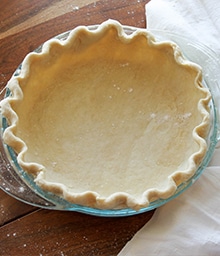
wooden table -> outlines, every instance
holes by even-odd
[[[153,211],[131,217],[109,218],[91,216],[75,212],[59,211],[41,209],[21,202],[6,194],[4,191],[0,190],[0,256],[21,255],[111,255],[116,255],[133,236],[153,215]],[[0,0],[0,85],[1,89],[5,86],[8,80],[16,68],[23,59],[27,53],[33,50],[46,40],[65,31],[72,29],[78,25],[85,25],[98,24],[110,18],[115,19],[126,25],[130,25],[140,27],[146,27],[144,6],[149,1],[139,0],[134,1],[130,0],[103,0],[95,2],[91,0],[83,0],[79,1],[73,0],[54,1],[48,0],[24,0],[20,1],[14,0]]]

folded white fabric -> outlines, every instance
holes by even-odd
[[[196,255],[201,256],[220,256],[220,211],[219,207],[220,203],[219,187],[220,181],[220,167],[210,167],[196,183],[178,198],[157,209],[153,217],[134,237],[123,249],[119,255],[122,256],[167,256],[192,256]]]
[[[177,33],[181,35],[186,35],[191,37],[197,40],[220,53],[220,0],[186,0],[182,1],[178,0],[151,0],[146,6],[147,27],[150,29],[158,29],[165,30]]]
[[[220,254],[220,147],[217,146],[215,153],[211,162],[200,178],[186,191],[180,196],[161,207],[157,209],[151,220],[143,227],[123,249],[118,256],[149,256],[153,255],[162,256],[168,256],[172,255],[179,256],[219,256]],[[213,48],[220,58],[220,1],[218,0],[156,0],[151,0],[146,6],[147,25],[149,29],[158,29],[165,30],[192,37],[193,40],[197,40],[211,48]]]

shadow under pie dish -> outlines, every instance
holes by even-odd
[[[137,210],[148,206],[150,202],[159,199],[166,199],[174,195],[179,185],[188,180],[194,175],[206,153],[207,148],[206,137],[209,130],[210,117],[209,108],[210,94],[208,89],[203,86],[201,68],[183,57],[178,46],[171,42],[157,42],[147,30],[139,29],[129,35],[125,33],[122,26],[117,21],[106,21],[94,30],[81,26],[73,30],[65,41],[53,39],[45,43],[40,53],[30,53],[23,62],[20,74],[11,78],[7,85],[11,94],[1,102],[2,115],[7,119],[8,125],[3,134],[3,141],[16,152],[18,164],[28,173],[32,174],[36,184],[44,190],[54,193],[71,203],[102,209],[114,209],[129,208]]]

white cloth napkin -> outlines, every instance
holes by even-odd
[[[220,0],[183,0],[151,0],[146,6],[147,27],[150,29],[158,29],[165,30],[177,33],[181,35],[187,35],[197,40],[220,53]]]
[[[199,179],[186,191],[178,197],[165,205],[157,209],[152,218],[127,244],[119,254],[119,256],[149,256],[153,255],[162,256],[195,256],[220,256],[220,145],[217,145],[212,161]],[[146,6],[147,25],[149,29],[157,29],[170,31],[189,36],[214,49],[220,58],[220,0],[215,0],[151,0]]]

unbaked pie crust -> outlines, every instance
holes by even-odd
[[[12,94],[1,102],[1,110],[10,125],[3,133],[4,142],[16,151],[19,165],[26,171],[34,176],[36,184],[45,190],[52,192],[72,203],[103,209],[132,208],[136,210],[148,206],[150,202],[159,198],[166,199],[174,194],[178,185],[193,176],[206,152],[206,137],[209,125],[209,110],[208,105],[210,98],[209,92],[202,84],[202,72],[199,66],[185,59],[177,45],[171,42],[157,42],[147,30],[137,29],[132,35],[127,35],[119,22],[109,20],[100,25],[94,31],[82,26],[73,30],[66,41],[51,39],[43,45],[42,53],[29,53],[23,62],[20,75],[12,77],[7,86]]]

